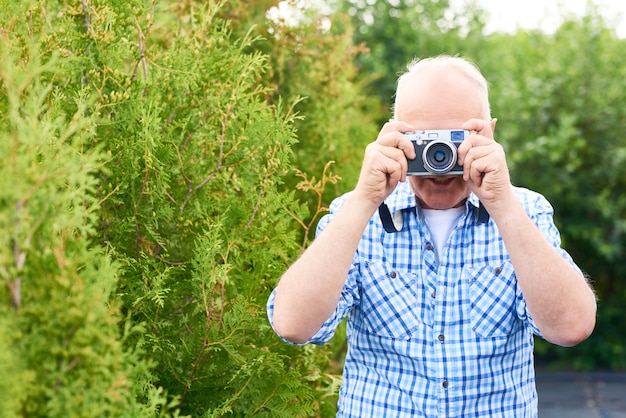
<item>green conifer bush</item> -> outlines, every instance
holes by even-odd
[[[28,25],[26,17],[36,20],[32,9],[14,10],[15,15],[24,19],[5,20],[3,25],[0,72],[0,147],[2,158],[1,170],[0,225],[1,230],[0,271],[4,285],[0,293],[0,343],[3,348],[0,363],[2,374],[0,405],[2,416],[90,417],[109,416],[143,416],[148,410],[136,396],[137,383],[148,378],[149,359],[141,355],[139,347],[124,347],[124,336],[120,329],[114,295],[119,266],[102,245],[93,245],[99,220],[98,174],[106,172],[106,156],[101,148],[92,144],[97,127],[96,104],[78,85],[72,98],[65,94],[63,84],[69,82],[67,70],[76,60],[57,51],[44,51],[46,33],[35,33],[36,24]],[[155,402],[164,402],[161,395],[154,391],[145,393],[145,398]]]
[[[309,182],[302,172],[303,189],[315,195],[314,205],[302,204],[284,181],[297,173],[292,164],[296,132],[298,98],[275,95],[267,83],[270,57],[257,46],[264,41],[251,29],[236,36],[224,15],[225,2],[148,2],[136,0],[87,0],[64,2],[3,2],[0,14],[0,150],[2,158],[0,200],[0,271],[5,285],[0,292],[0,373],[0,408],[6,416],[50,417],[153,416],[321,416],[333,408],[338,380],[330,374],[329,349],[284,345],[272,332],[265,313],[265,302],[278,277],[302,249],[302,227],[297,221],[308,217],[311,205],[318,215],[325,203],[319,199],[325,186],[338,180],[326,171],[320,183]]]

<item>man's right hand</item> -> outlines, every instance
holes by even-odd
[[[413,143],[402,133],[414,130],[412,126],[404,122],[398,121],[390,121],[383,126],[376,141],[367,146],[358,182],[354,192],[362,199],[369,201],[375,210],[395,189],[398,183],[406,180],[408,165],[407,158],[412,160],[416,157]]]

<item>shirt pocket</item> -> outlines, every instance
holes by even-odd
[[[508,336],[518,330],[521,325],[521,321],[517,315],[517,280],[511,263],[506,262],[499,266],[483,266],[475,268],[466,268],[465,273],[469,282],[469,291],[471,310],[470,316],[472,328],[478,336],[487,338]]]
[[[419,285],[415,274],[409,272],[394,270],[381,263],[366,263],[362,276],[362,294],[361,298],[362,320],[368,332],[381,336],[402,339],[408,339],[424,326],[423,316],[427,315],[427,308],[424,303],[424,298],[417,295],[424,295],[423,288]]]

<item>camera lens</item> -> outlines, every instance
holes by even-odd
[[[433,159],[438,163],[443,163],[441,162],[445,161],[446,155],[446,153],[441,150],[436,150],[433,155]]]
[[[455,145],[447,141],[433,141],[424,147],[422,157],[425,169],[434,174],[444,174],[450,171],[456,163],[457,159],[457,150]]]

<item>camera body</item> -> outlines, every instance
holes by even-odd
[[[412,176],[455,175],[463,175],[463,167],[458,165],[457,160],[457,150],[463,140],[469,136],[470,132],[466,130],[419,130],[404,133],[413,143],[416,154],[416,158],[412,160],[408,159],[408,170],[407,175]]]

